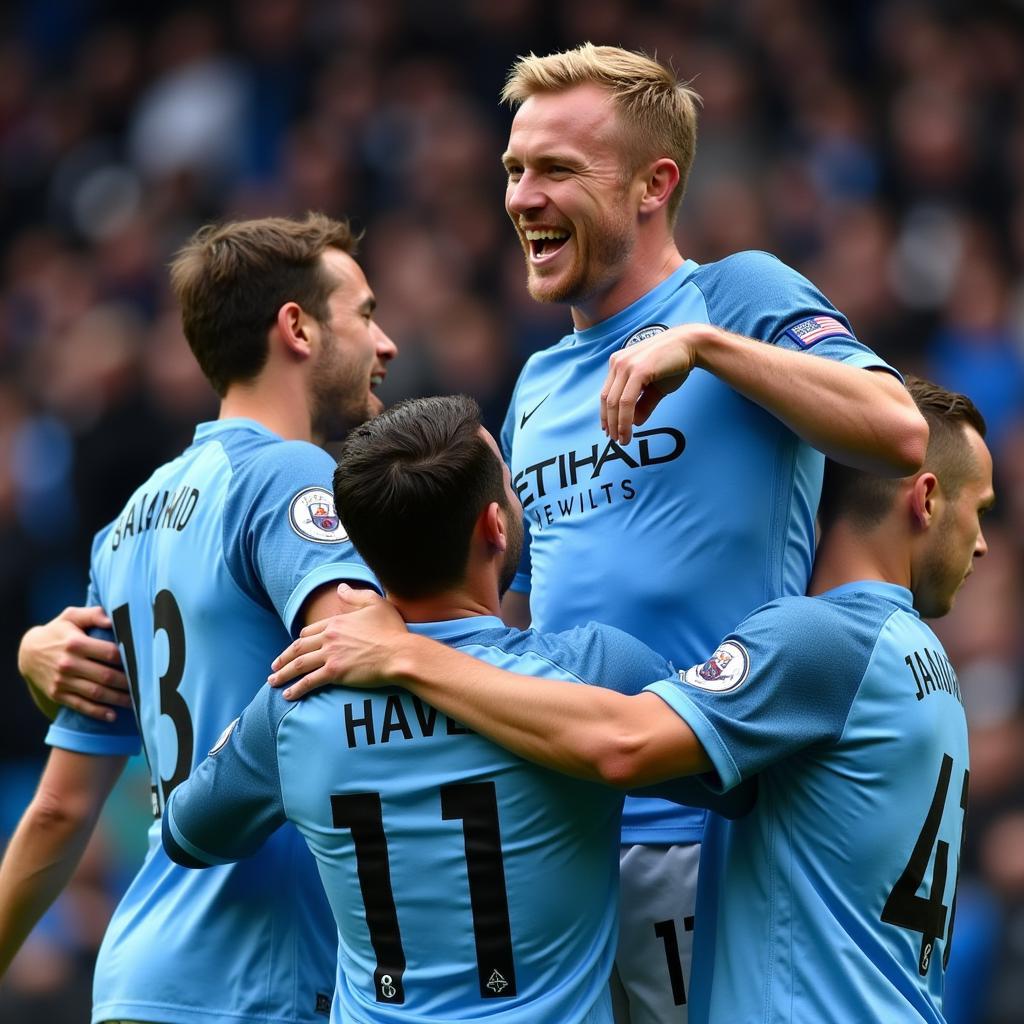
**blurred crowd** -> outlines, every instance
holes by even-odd
[[[499,161],[511,115],[496,101],[505,73],[517,55],[563,48],[588,40],[644,50],[671,64],[703,97],[698,153],[677,230],[683,254],[704,263],[745,248],[770,250],[810,277],[851,320],[858,335],[891,362],[972,395],[988,420],[999,503],[986,527],[990,550],[939,631],[959,672],[972,731],[971,803],[948,997],[950,1022],[1020,1022],[1024,1000],[1024,681],[1021,668],[1024,550],[1024,8],[1019,3],[783,0],[555,0],[250,0],[199,6],[75,0],[20,0],[0,13],[0,637],[9,703],[0,720],[0,842],[17,820],[42,765],[45,724],[18,681],[14,654],[22,630],[83,599],[91,538],[151,468],[189,443],[194,423],[215,411],[215,399],[188,352],[167,287],[167,259],[195,228],[209,220],[318,210],[351,217],[366,233],[360,257],[379,300],[379,321],[401,348],[382,393],[386,401],[427,393],[470,392],[496,430],[523,358],[567,330],[567,309],[538,306],[526,295],[521,255],[502,208],[503,174]],[[149,801],[136,771],[128,779],[69,892],[48,916],[0,989],[0,1016],[6,1021],[85,1021],[89,965],[115,894],[138,854]]]

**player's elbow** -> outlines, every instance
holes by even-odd
[[[883,476],[896,477],[909,476],[919,471],[925,460],[929,436],[928,424],[905,387],[896,379],[887,374],[875,373],[875,377],[882,389],[872,415],[875,455],[871,466],[862,467]]]
[[[102,806],[102,801],[90,792],[75,789],[63,790],[51,786],[41,785],[28,808],[27,817],[31,828],[45,834],[69,836],[92,828]]]
[[[646,783],[645,775],[647,764],[645,753],[647,746],[643,738],[629,729],[618,729],[602,738],[600,750],[595,752],[594,763],[599,780],[604,784],[617,789],[630,790]]]
[[[928,423],[911,403],[911,408],[902,411],[897,417],[890,440],[893,475],[899,477],[912,475],[920,470],[926,457],[929,435]]]

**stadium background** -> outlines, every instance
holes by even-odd
[[[632,5],[624,0],[251,0],[216,6],[65,0],[21,0],[0,13],[0,641],[6,697],[0,720],[0,840],[5,841],[32,792],[42,762],[44,726],[16,674],[15,651],[21,631],[83,597],[90,538],[152,467],[187,444],[194,423],[216,407],[186,348],[166,286],[167,258],[196,227],[210,219],[323,210],[367,228],[361,259],[379,299],[379,320],[401,349],[383,397],[462,391],[475,395],[496,429],[522,359],[564,332],[566,310],[536,306],[525,293],[521,256],[502,209],[501,153],[510,116],[495,99],[514,56],[593,40],[643,49],[671,62],[704,96],[698,153],[678,231],[682,252],[705,263],[746,247],[768,249],[807,274],[851,319],[860,337],[897,365],[971,394],[988,419],[997,472],[998,508],[986,530],[991,549],[940,631],[961,678],[972,730],[972,803],[949,992],[950,1021],[1001,1024],[1024,1019],[1024,682],[1020,668],[1024,526],[1024,8],[1022,4],[669,0]],[[117,791],[72,886],[42,924],[0,988],[0,1019],[10,1024],[86,1022],[90,963],[117,893],[141,856],[149,795],[138,765]]]

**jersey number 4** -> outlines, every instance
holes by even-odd
[[[918,967],[920,976],[926,975],[930,965],[935,941],[944,935],[946,939],[943,957],[943,969],[947,966],[951,948],[956,905],[956,883],[954,887],[951,911],[943,902],[948,872],[949,844],[943,840],[936,841],[953,771],[953,759],[944,753],[936,786],[926,818],[906,866],[887,899],[881,915],[882,921],[922,934]],[[928,868],[934,846],[935,850],[934,867],[928,897],[917,895]],[[960,807],[965,817],[968,799],[969,771],[965,770],[961,790]],[[961,839],[957,862],[957,882],[964,832],[961,822]]]
[[[440,788],[442,820],[462,820],[480,995],[483,999],[511,997],[517,994],[507,893],[500,836],[495,785],[491,782],[446,785]],[[389,856],[379,792],[351,794],[332,794],[331,801],[334,828],[352,831],[359,879],[371,944],[376,958],[374,980],[377,1002],[404,1004],[403,976],[406,964],[391,881]]]
[[[194,732],[188,706],[178,689],[182,679],[185,663],[185,631],[180,610],[173,593],[165,588],[156,595],[153,605],[153,636],[162,631],[166,634],[168,649],[167,669],[159,681],[159,711],[170,718],[175,730],[177,751],[173,770],[169,780],[163,781],[158,761],[150,755],[146,742],[141,715],[140,691],[136,651],[128,603],[121,605],[112,614],[115,634],[124,651],[125,667],[144,751],[155,785],[160,788],[159,799],[154,798],[154,812],[157,817],[173,789],[190,774],[194,750]]]

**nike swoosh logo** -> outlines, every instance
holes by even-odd
[[[521,419],[520,428],[524,428],[527,422],[538,410],[550,396],[550,392],[529,412],[523,414]]]

